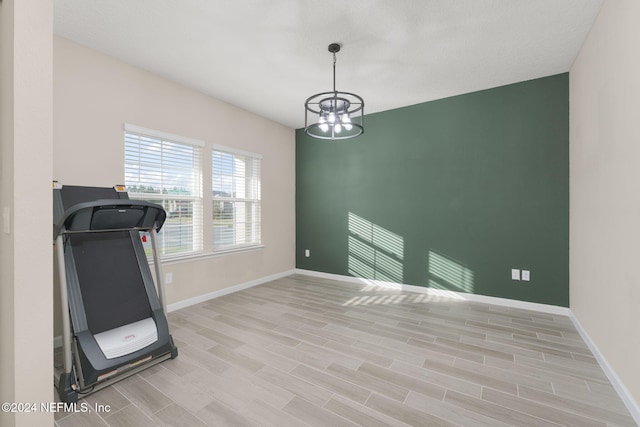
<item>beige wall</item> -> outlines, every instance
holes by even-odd
[[[295,266],[295,137],[294,130],[278,124],[99,53],[62,38],[54,37],[54,177],[63,184],[76,185],[111,186],[124,181],[123,123],[127,123],[205,141],[203,176],[211,176],[210,151],[213,143],[262,154],[262,231],[263,249],[193,261],[165,264],[164,271],[173,273],[173,283],[167,286],[167,302],[171,304],[239,284],[292,270]],[[211,194],[210,180],[204,179],[204,193]],[[204,218],[211,218],[211,206],[205,205]]]
[[[637,328],[640,323],[640,30],[640,2],[636,0],[606,0],[597,20],[570,72],[570,307],[595,344],[636,400],[640,403],[640,335]]]
[[[1,60],[0,95],[1,100],[0,113],[0,383],[0,402],[49,402],[53,400],[52,373],[52,319],[53,315],[52,278],[51,193],[52,163],[52,32],[53,10],[51,1],[31,0],[5,0],[0,3],[0,52]],[[0,413],[0,426],[44,426],[53,424],[53,414],[44,412],[30,413]]]

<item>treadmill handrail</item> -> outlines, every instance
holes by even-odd
[[[100,200],[78,203],[65,210],[61,218],[53,227],[53,235],[54,241],[59,234],[89,233],[104,232],[129,231],[148,231],[152,229],[159,231],[162,227],[166,218],[166,213],[164,209],[161,205],[140,200],[122,199],[100,199]],[[145,220],[147,216],[141,217],[147,225],[140,226],[139,222],[130,226],[109,228],[102,228],[92,229],[91,226],[94,214],[101,208],[108,208],[110,207],[145,207],[145,215],[149,208],[156,212],[152,221]],[[87,221],[90,227],[79,230],[68,230],[67,227],[76,216],[85,213],[90,215]]]

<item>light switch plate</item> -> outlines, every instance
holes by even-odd
[[[530,271],[528,270],[522,270],[522,280],[525,281],[530,281]]]
[[[514,280],[520,280],[520,270],[518,269],[512,269],[511,276],[513,281]]]

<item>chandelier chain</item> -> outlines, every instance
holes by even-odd
[[[336,92],[336,54],[337,53],[333,52],[333,91]]]

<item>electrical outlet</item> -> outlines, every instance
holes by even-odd
[[[520,270],[518,269],[512,269],[511,272],[511,276],[512,280],[520,280]]]
[[[305,257],[308,257],[306,258],[310,257],[310,251],[309,249],[305,249]]]
[[[171,284],[173,280],[173,274],[170,272],[165,274],[165,284]]]
[[[522,280],[525,281],[530,281],[530,271],[528,270],[522,270]]]

